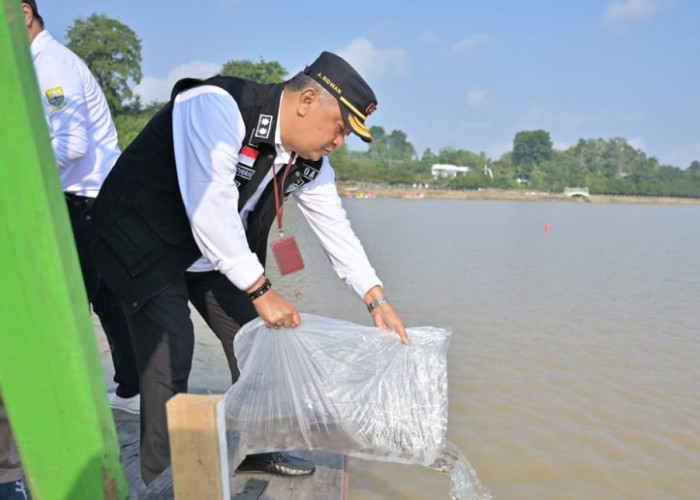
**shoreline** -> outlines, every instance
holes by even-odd
[[[356,198],[391,198],[424,199],[469,200],[534,201],[559,201],[579,203],[587,203],[649,204],[672,205],[700,205],[700,198],[653,197],[641,196],[606,195],[590,195],[588,199],[582,198],[573,198],[561,193],[491,189],[479,190],[458,190],[386,186],[382,185],[341,183],[337,184],[339,194],[343,197]]]

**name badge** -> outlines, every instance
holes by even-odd
[[[293,236],[287,236],[279,239],[271,243],[271,249],[276,260],[281,275],[284,276],[302,270],[304,267],[303,259],[296,241]]]

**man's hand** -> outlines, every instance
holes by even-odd
[[[271,288],[258,297],[251,300],[258,314],[262,319],[267,327],[274,328],[278,328],[282,327],[289,328],[297,328],[301,323],[301,318],[295,305]],[[248,292],[259,289],[265,281],[264,275]]]
[[[386,303],[379,306],[374,310],[372,315],[376,326],[382,328],[388,328],[398,333],[402,343],[409,344],[409,341],[402,318],[397,314],[389,303]]]
[[[399,336],[402,343],[409,344],[409,341],[403,320],[394,310],[390,303],[385,300],[384,291],[378,286],[374,286],[365,296],[365,302],[368,307],[376,300],[379,299],[380,303],[374,307],[370,312],[373,318],[375,325],[380,328],[386,328],[395,331]]]

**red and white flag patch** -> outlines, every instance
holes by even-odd
[[[243,146],[239,153],[238,163],[239,163],[249,167],[252,167],[256,160],[259,154],[259,151],[255,149],[248,146]]]

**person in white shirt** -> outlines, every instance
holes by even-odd
[[[268,235],[275,218],[282,225],[284,198],[291,194],[321,243],[337,274],[364,300],[376,326],[394,330],[402,342],[409,343],[403,321],[385,297],[382,286],[348,220],[336,188],[334,173],[326,155],[342,145],[350,132],[368,142],[372,139],[364,120],[378,105],[372,89],[344,59],[325,51],[312,64],[286,83],[264,85],[234,77],[214,77],[207,80],[184,79],[175,84],[170,102],[158,112],[122,154],[103,185],[92,212],[96,238],[94,250],[103,277],[127,306],[141,382],[141,473],[146,484],[152,482],[170,463],[165,402],[175,394],[187,391],[194,346],[194,333],[188,306],[189,300],[223,343],[235,383],[233,337],[241,326],[259,315],[270,328],[296,328],[302,320],[295,305],[277,292],[265,275]],[[296,476],[314,473],[313,464],[281,452],[248,456],[238,469]],[[282,261],[298,262],[296,253],[286,253]]]
[[[87,295],[109,341],[115,374],[116,391],[110,394],[111,406],[138,415],[140,405],[138,376],[127,321],[121,302],[102,280],[90,251],[91,242],[88,213],[104,180],[120,154],[116,131],[106,99],[98,83],[87,66],[76,54],[53,38],[45,28],[34,0],[21,0],[30,42],[30,49],[60,180],[67,203]]]

